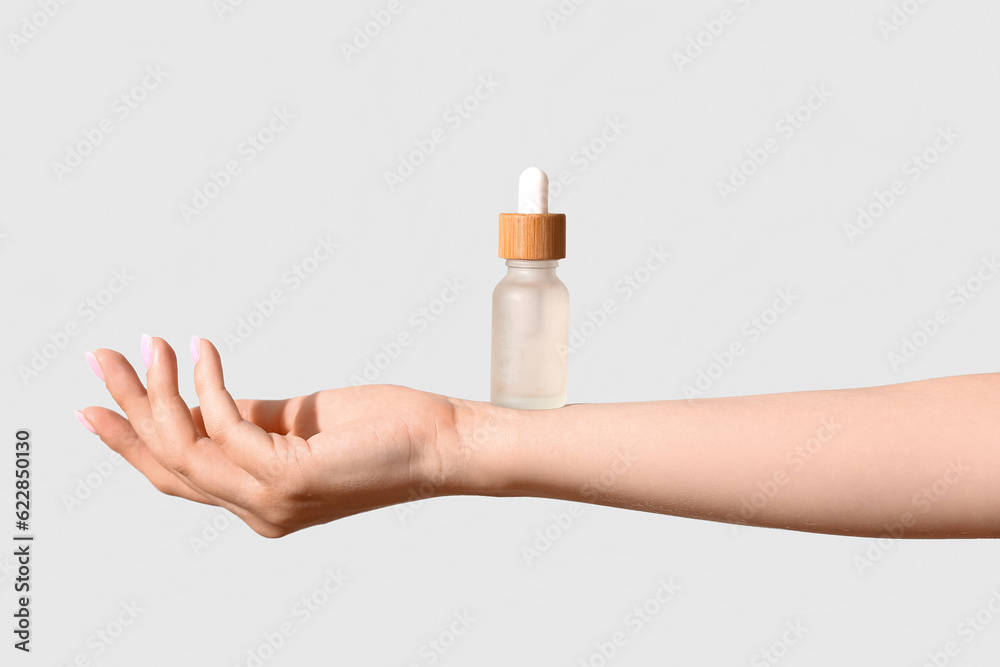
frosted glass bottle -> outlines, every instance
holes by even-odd
[[[529,260],[507,259],[507,275],[495,286],[492,302],[491,404],[520,409],[550,409],[564,406],[567,398],[567,371],[569,312],[569,291],[556,274],[557,260]]]

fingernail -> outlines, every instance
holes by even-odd
[[[143,333],[141,341],[141,348],[142,358],[146,368],[148,370],[152,364],[153,359],[152,340],[150,336]]]
[[[197,363],[200,357],[200,339],[196,336],[192,336],[190,344],[190,350],[191,356],[193,363]]]
[[[93,434],[97,433],[96,431],[84,414],[80,411],[78,409],[75,413],[77,418],[82,425]]]
[[[102,382],[105,380],[103,373],[98,363],[94,354],[90,351],[86,351],[85,354],[86,359],[89,365],[92,370]]]

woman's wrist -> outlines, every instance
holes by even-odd
[[[638,492],[650,492],[659,485],[649,483],[656,464],[641,446],[643,429],[657,428],[659,438],[667,438],[668,419],[663,416],[664,403],[600,404],[573,404],[551,410],[521,410],[498,407],[486,402],[451,399],[454,407],[455,434],[452,445],[443,450],[444,483],[438,486],[438,495],[471,495],[536,497],[662,511],[667,506],[636,498]]]
[[[486,402],[453,399],[456,437],[454,446],[447,448],[446,481],[440,490],[442,495],[528,496],[580,501],[601,502],[600,477],[605,468],[614,465],[618,450],[605,448],[607,444],[591,430],[600,427],[592,418],[593,405],[577,404],[549,410],[522,410],[499,407]]]
[[[487,402],[458,399],[451,399],[454,412],[454,432],[447,442],[439,442],[439,454],[442,464],[442,481],[439,495],[517,495],[515,468],[526,463],[518,460],[525,452],[519,441],[526,415],[522,411],[499,407]]]

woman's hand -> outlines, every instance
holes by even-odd
[[[176,355],[164,339],[143,337],[143,358],[148,370],[145,388],[130,363],[119,352],[100,348],[87,358],[127,418],[102,407],[88,407],[78,414],[82,422],[165,493],[229,509],[263,537],[279,537],[303,528],[413,499],[416,488],[446,494],[450,481],[445,451],[456,449],[455,402],[446,397],[392,385],[372,385],[329,390],[285,400],[234,400],[224,386],[220,356],[214,345],[206,339],[192,339],[195,387],[201,405],[190,410],[178,393]]]

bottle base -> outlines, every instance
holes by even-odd
[[[566,403],[566,394],[560,396],[532,397],[491,396],[491,403],[499,407],[504,407],[518,409],[535,410],[552,409],[564,407]]]

